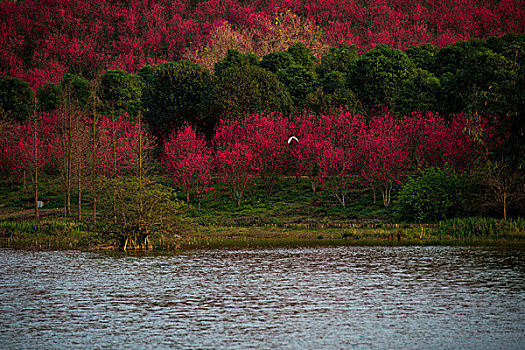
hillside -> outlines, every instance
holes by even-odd
[[[261,57],[271,52],[283,50],[298,42],[303,42],[318,56],[339,43],[356,44],[363,53],[379,43],[402,49],[428,42],[440,48],[460,40],[498,36],[511,32],[522,34],[525,28],[525,1],[444,0],[382,1],[325,0],[321,1],[295,0],[277,1],[239,0],[163,0],[159,1],[141,0],[117,1],[91,0],[24,0],[26,1],[0,1],[0,77],[9,76],[22,78],[37,88],[48,82],[58,82],[66,72],[82,75],[90,79],[109,69],[120,69],[135,72],[146,64],[153,64],[185,58],[211,68],[215,62],[225,57],[227,48],[235,48],[243,52],[253,52]]]

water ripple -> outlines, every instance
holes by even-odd
[[[525,348],[525,251],[518,249],[450,247],[324,247],[320,248],[260,250],[217,250],[190,252],[173,255],[133,255],[71,251],[59,252],[0,251],[0,348],[17,349],[74,349],[78,348],[117,349],[318,349],[369,348],[512,349]]]

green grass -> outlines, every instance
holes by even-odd
[[[313,194],[308,179],[300,178],[298,182],[295,177],[286,177],[274,186],[272,193],[269,197],[265,185],[259,181],[254,184],[243,200],[239,208],[229,196],[227,190],[224,186],[218,186],[209,193],[207,199],[203,200],[200,211],[195,209],[191,210],[188,216],[192,217],[197,223],[205,225],[210,223],[224,225],[242,226],[263,225],[270,224],[274,225],[323,226],[330,223],[335,224],[376,221],[391,221],[391,212],[378,203],[374,204],[372,198],[372,194],[366,191],[356,191],[349,196],[348,205],[344,209],[335,199],[322,191]],[[197,208],[197,203],[194,199],[189,201],[193,208]]]
[[[199,211],[195,197],[191,199],[185,215],[192,229],[178,237],[151,237],[157,249],[189,249],[223,247],[266,247],[344,245],[481,244],[485,242],[525,242],[525,219],[511,219],[506,222],[489,218],[469,218],[448,220],[434,225],[395,224],[391,211],[383,207],[379,192],[377,196],[378,202],[374,204],[372,191],[356,190],[347,197],[347,207],[343,208],[336,199],[323,192],[313,193],[307,178],[287,177],[276,184],[270,197],[265,186],[261,181],[257,181],[246,195],[241,206],[237,206],[224,186],[218,185],[208,193]],[[76,207],[76,196],[72,198],[73,217],[67,218],[63,216],[63,192],[58,179],[43,178],[40,191],[41,196],[50,199],[44,207],[50,213],[39,220],[33,220],[31,209],[21,207],[22,199],[31,197],[31,187],[24,189],[20,185],[12,189],[0,185],[0,237],[4,246],[15,246],[29,248],[62,248],[99,249],[109,246],[86,224],[75,223]],[[83,212],[86,223],[91,217],[91,198],[86,190],[84,194]],[[158,181],[167,181],[157,176]]]
[[[508,219],[507,221],[501,220],[497,220],[493,218],[473,217],[468,218],[460,218],[443,221],[436,225],[430,232],[432,236],[441,238],[464,239],[488,239],[521,240],[525,240],[525,218]]]

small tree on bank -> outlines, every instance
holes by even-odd
[[[488,161],[481,169],[480,176],[480,182],[484,189],[477,197],[479,203],[483,211],[494,209],[501,213],[504,220],[507,220],[508,211],[510,207],[517,205],[525,200],[525,171],[519,168],[515,168],[503,162]]]
[[[125,251],[130,249],[147,250],[153,249],[151,234],[173,235],[181,231],[186,226],[180,216],[183,206],[177,199],[173,190],[160,184],[135,176],[120,176],[107,181],[101,199],[102,216],[98,228],[105,239],[114,241],[119,248]]]

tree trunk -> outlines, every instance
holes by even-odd
[[[116,178],[117,165],[116,154],[116,139],[115,118],[114,111],[112,114],[112,142],[113,150],[112,148],[113,154],[113,172],[112,177]],[[117,219],[116,202],[116,190],[114,187],[113,192],[113,207],[114,217],[115,221]]]
[[[91,177],[92,181],[91,187],[92,185],[93,201],[93,223],[96,223],[97,209],[97,183],[96,160],[96,155],[97,157],[96,148],[96,129],[97,119],[95,109],[94,110],[93,126],[92,133],[92,171]]]
[[[82,177],[80,160],[79,158],[77,166],[78,186],[77,190],[78,198],[78,220],[79,222],[82,221],[82,186],[81,188]]]
[[[38,195],[38,157],[37,134],[37,124],[36,107],[35,109],[34,124],[33,141],[34,145],[33,149],[34,161],[34,175],[33,179],[34,179],[33,183],[34,191],[34,208],[35,218],[39,218]]]
[[[72,181],[72,131],[71,102],[68,98],[68,103],[66,112],[67,116],[66,123],[67,121],[66,132],[66,165],[65,192],[66,192],[65,203],[66,216],[71,216],[71,203]]]
[[[139,113],[139,148],[138,152],[139,160],[139,167],[138,171],[140,188],[139,201],[139,225],[142,224],[143,216],[143,209],[144,211],[143,197],[144,189],[143,174],[142,141],[142,131],[141,116]]]
[[[388,183],[386,184],[385,184],[383,189],[382,191],[383,203],[386,208],[388,208],[391,202],[391,192],[393,187],[392,183]]]
[[[503,193],[503,213],[504,221],[508,220],[507,219],[507,197],[506,193]]]

